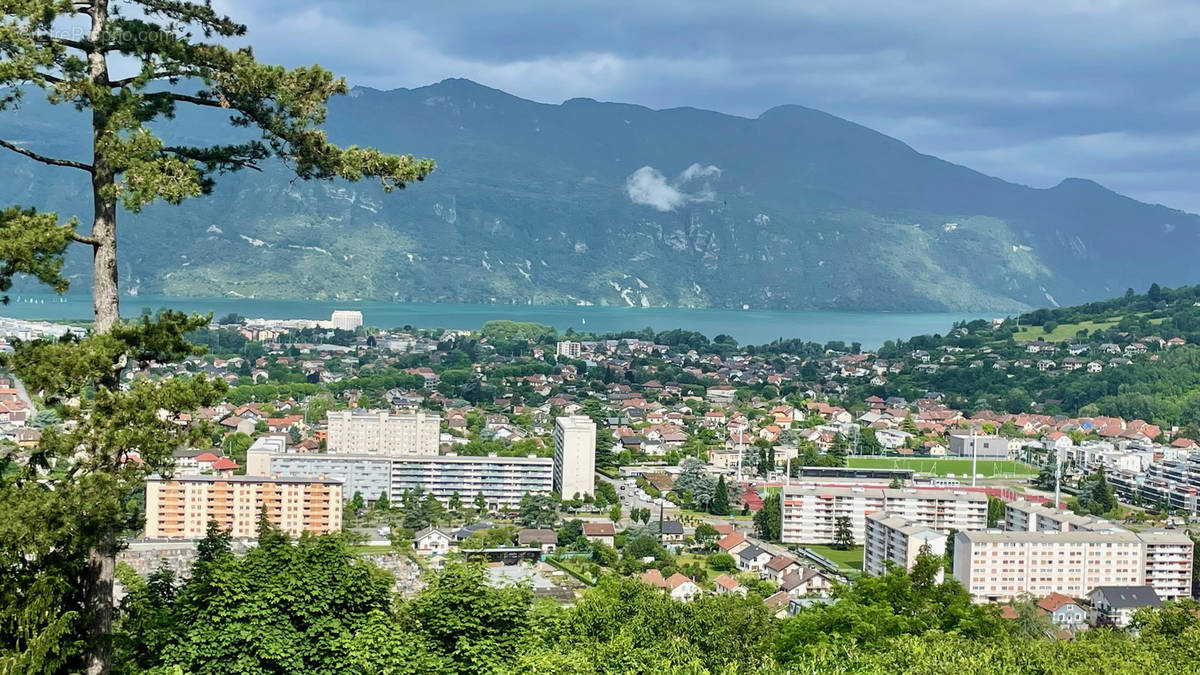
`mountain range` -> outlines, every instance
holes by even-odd
[[[331,102],[327,127],[333,141],[435,158],[439,169],[424,182],[388,195],[375,184],[294,181],[280,165],[223,176],[213,195],[177,206],[153,205],[139,214],[120,214],[122,286],[131,292],[173,295],[457,302],[802,309],[1005,311],[1086,301],[1159,282],[1168,285],[1196,282],[1193,262],[1200,239],[1200,216],[1123,197],[1089,180],[1067,179],[1047,190],[1017,185],[918,152],[902,142],[833,115],[794,105],[775,107],[752,119],[689,108],[659,110],[580,98],[553,105],[529,101],[459,78],[425,87],[387,91],[359,88]],[[0,153],[0,204],[20,203],[88,217],[85,177]],[[86,157],[89,135],[81,113],[30,98],[19,111],[0,113],[0,136],[49,154]],[[204,145],[237,137],[216,111],[186,111],[162,131],[172,141]],[[77,289],[86,287],[89,267],[81,252],[68,265]]]

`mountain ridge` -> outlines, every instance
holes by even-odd
[[[1009,311],[1048,304],[1080,302],[1158,283],[1193,283],[1190,259],[1200,243],[1200,217],[1163,206],[1143,204],[1087,179],[1068,178],[1046,189],[1020,185],[938,158],[855,122],[799,105],[779,105],[751,118],[687,107],[663,109],[583,98],[553,104],[531,101],[460,77],[417,88],[385,90],[358,87],[331,102],[327,126],[332,140],[433,157],[440,167],[428,180],[393,196],[365,184],[293,182],[281,167],[223,177],[212,197],[121,216],[121,279],[127,289],[165,294],[636,306]],[[14,156],[0,156],[0,170],[11,178],[0,186],[0,203],[21,203],[83,216],[82,182]],[[15,134],[33,146],[78,154],[88,147],[79,113],[30,100],[21,112],[5,114]],[[171,140],[221,142],[237,135],[207,111],[185,116],[165,132]],[[86,281],[87,261],[76,255],[67,269],[79,283]]]

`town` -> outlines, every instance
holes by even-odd
[[[212,525],[251,547],[264,519],[290,536],[346,532],[364,556],[394,572],[400,593],[419,593],[425,573],[457,560],[486,561],[492,584],[529,583],[537,595],[569,604],[607,574],[636,578],[684,603],[702,594],[754,595],[780,618],[836,599],[835,588],[861,577],[914,569],[923,555],[937,558],[937,579],[956,579],[977,603],[1001,605],[1003,616],[1017,617],[1020,602],[1045,615],[1048,634],[1067,637],[1095,625],[1127,627],[1135,610],[1193,596],[1195,588],[1194,543],[1184,526],[1199,515],[1200,445],[1189,430],[1110,415],[1049,412],[1062,402],[1030,400],[1023,412],[958,408],[963,396],[918,386],[941,373],[1030,371],[1086,377],[1119,368],[1154,367],[1162,356],[1193,349],[1182,333],[1165,338],[1126,329],[1047,340],[1054,326],[1029,339],[985,340],[1010,328],[1013,319],[962,324],[929,348],[864,350],[859,345],[791,343],[751,347],[680,331],[632,336],[560,336],[548,326],[492,321],[479,330],[367,329],[359,311],[336,311],[329,321],[220,318],[190,337],[209,353],[124,373],[127,382],[207,375],[229,384],[224,401],[187,420],[210,429],[211,444],[177,449],[172,471],[145,480],[143,530],[131,532],[120,562],[145,575],[164,565],[185,573]],[[21,463],[56,419],[51,409],[39,411],[14,379],[0,381],[0,429]],[[32,326],[15,325],[8,340],[32,338]]]

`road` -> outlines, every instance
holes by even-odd
[[[628,515],[630,508],[650,508],[653,520],[658,520],[661,507],[650,500],[642,500],[637,495],[638,487],[626,485],[624,480],[607,478],[604,474],[596,473],[597,480],[603,480],[612,484],[620,499],[623,512],[622,525],[629,525],[633,524]],[[700,515],[688,514],[712,525],[727,524],[734,525],[736,529],[744,534],[751,532],[752,528],[750,524],[743,521],[735,522],[730,516]],[[680,518],[680,509],[667,507],[663,511],[663,518],[673,520]],[[685,528],[685,533],[692,534],[692,528]]]

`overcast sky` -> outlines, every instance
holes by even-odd
[[[1016,182],[1046,188],[1069,176],[1089,178],[1139,199],[1200,213],[1200,0],[738,0],[479,1],[323,0],[215,0],[217,7],[249,26],[248,38],[261,60],[292,65],[320,63],[357,84],[383,89],[423,86],[450,77],[464,77],[527,98],[555,104],[576,96],[659,107],[692,106],[752,117],[775,105],[794,103],[830,112],[899,138],[914,148]]]

